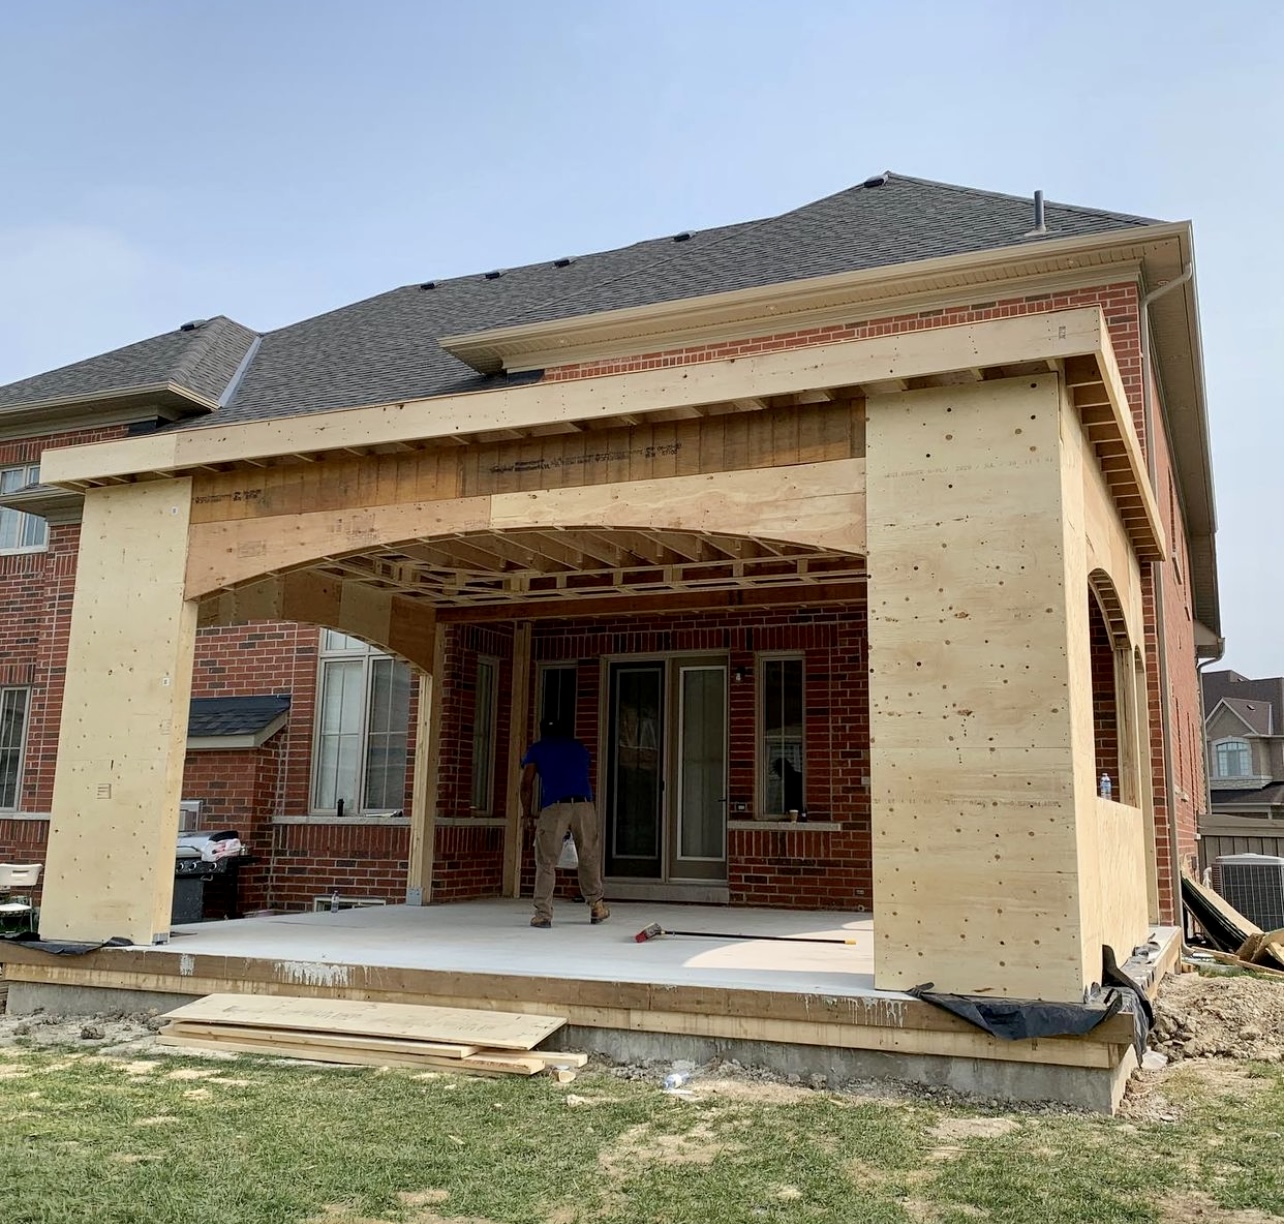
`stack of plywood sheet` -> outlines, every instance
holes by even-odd
[[[531,1075],[550,1069],[563,1078],[587,1060],[583,1054],[534,1050],[536,1045],[566,1023],[561,1017],[366,1001],[276,996],[214,994],[168,1012],[158,1040],[168,1046],[359,1065],[411,1067],[485,1075],[516,1074]]]

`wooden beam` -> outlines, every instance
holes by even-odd
[[[527,619],[518,623],[514,631],[510,701],[509,737],[505,797],[506,820],[504,844],[503,895],[516,898],[520,895],[521,857],[524,838],[521,817],[520,780],[522,772],[521,759],[527,745],[530,709],[532,625]]]

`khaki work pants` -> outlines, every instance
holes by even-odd
[[[602,899],[604,894],[601,875],[598,819],[592,802],[561,802],[542,808],[538,818],[535,836],[536,871],[534,889],[534,909],[537,916],[552,919],[552,899],[556,876],[556,864],[566,832],[570,831],[574,837],[579,861],[578,876],[580,891],[590,907]]]

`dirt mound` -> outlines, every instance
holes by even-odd
[[[1246,976],[1206,976],[1192,972],[1169,980],[1159,995],[1150,1045],[1174,1061],[1189,1058],[1225,1057],[1266,1061],[1284,1061],[1284,984]]]

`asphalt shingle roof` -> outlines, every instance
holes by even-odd
[[[1229,806],[1240,805],[1284,805],[1284,783],[1274,783],[1265,787],[1254,790],[1221,790],[1215,789],[1211,791],[1211,800],[1214,807],[1225,805]]]
[[[1261,735],[1278,734],[1284,717],[1284,676],[1255,680],[1246,678],[1233,671],[1205,672],[1202,678],[1205,711],[1210,715],[1222,700]]]
[[[289,696],[264,696],[211,698],[198,698],[190,700],[188,738],[228,737],[256,734],[290,709]]]
[[[438,338],[508,325],[546,321],[1026,243],[1034,221],[1031,200],[890,174],[878,185],[851,188],[775,217],[693,233],[681,242],[672,235],[574,259],[563,266],[552,260],[506,270],[493,279],[481,274],[441,281],[429,288],[412,284],[266,334],[229,400],[214,416],[221,424],[456,393],[495,384],[441,348]],[[78,393],[119,387],[124,380],[159,381],[158,371],[178,368],[190,383],[219,388],[210,398],[221,398],[254,334],[224,319],[218,343],[192,353],[181,334],[173,333],[0,389],[0,407],[37,395],[53,397],[73,383]],[[1156,223],[1138,216],[1050,203],[1046,205],[1047,238],[1076,237]]]

